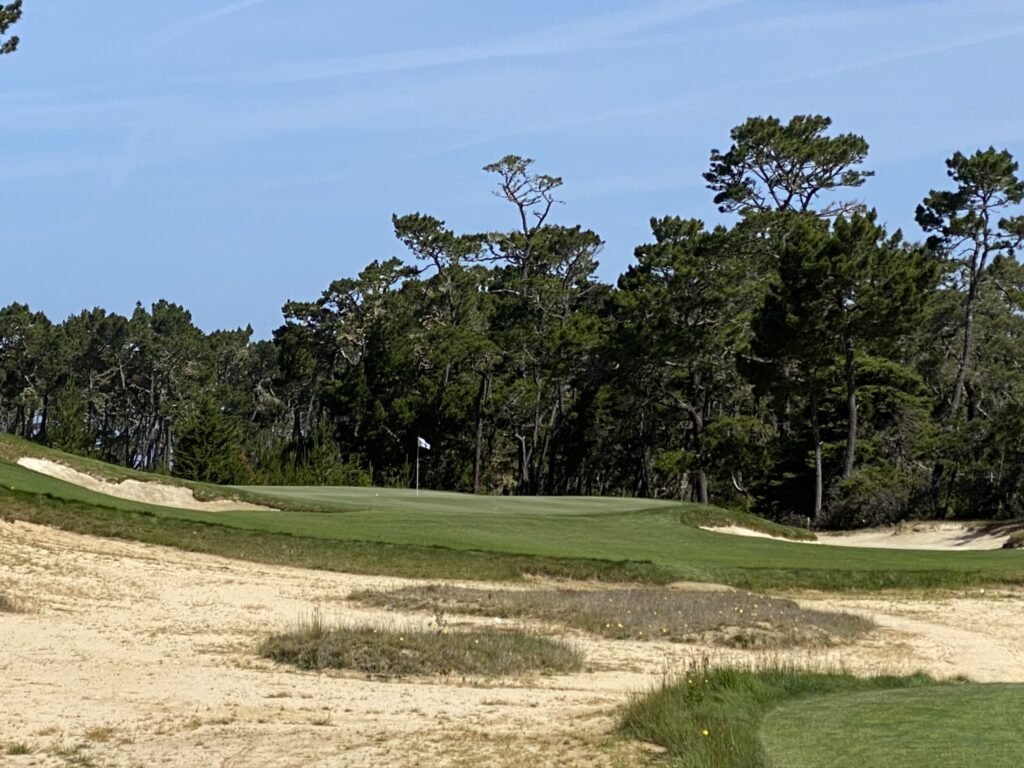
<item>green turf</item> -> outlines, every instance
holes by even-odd
[[[24,494],[36,494],[112,511],[141,513],[154,518],[247,531],[250,551],[254,536],[287,536],[297,540],[470,552],[491,552],[511,556],[652,564],[659,573],[672,573],[678,578],[723,582],[752,588],[805,587],[828,589],[874,589],[890,587],[951,587],[990,583],[1024,583],[1024,560],[1020,551],[933,552],[838,548],[726,535],[697,529],[696,523],[733,521],[742,515],[710,507],[639,499],[548,497],[498,497],[395,489],[250,487],[237,490],[248,498],[279,504],[287,510],[212,512],[172,509],[127,501],[98,494],[0,460],[0,487]],[[748,517],[743,522],[767,527]],[[317,511],[300,511],[308,506]]]
[[[843,673],[816,673],[769,664],[756,671],[709,667],[706,663],[692,665],[684,675],[647,693],[633,697],[621,715],[620,728],[628,736],[658,744],[666,750],[663,764],[675,768],[975,768],[1015,768],[1021,765],[1022,734],[1024,730],[1024,685],[982,685],[958,681],[941,683],[925,675],[858,677]]]
[[[406,490],[260,488],[263,493],[294,502],[308,497],[323,508],[335,504],[350,511],[340,514],[228,513],[234,524],[271,531],[287,530],[305,536],[376,541],[546,556],[649,561],[690,578],[725,581],[753,586],[790,585],[840,587],[845,583],[862,587],[956,585],[986,580],[1024,582],[1024,562],[1015,552],[941,552],[838,548],[732,536],[700,530],[691,524],[697,519],[714,518],[715,511],[695,505],[635,500],[580,498],[500,498],[423,492],[418,496]]]
[[[782,705],[768,713],[760,730],[769,765],[781,768],[976,768],[1020,768],[1024,763],[1024,686],[964,684],[810,697]]]

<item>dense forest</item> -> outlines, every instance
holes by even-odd
[[[57,323],[17,302],[0,310],[0,428],[40,443],[145,470],[222,483],[409,485],[419,435],[433,445],[422,453],[422,485],[478,493],[627,495],[687,499],[752,509],[772,518],[840,527],[898,520],[910,516],[1008,517],[1024,514],[1024,270],[1013,255],[1024,237],[1023,186],[1010,153],[992,148],[948,159],[948,188],[924,192],[915,217],[926,237],[919,242],[886,230],[855,193],[867,178],[868,143],[856,134],[833,134],[825,116],[798,116],[789,121],[753,117],[733,130],[727,151],[712,150],[705,181],[728,227],[675,216],[651,219],[652,241],[638,246],[630,266],[612,286],[594,276],[603,240],[592,230],[552,223],[562,180],[536,171],[532,160],[510,155],[485,168],[508,207],[508,230],[459,234],[426,213],[394,216],[394,230],[410,257],[376,262],[329,285],[317,299],[287,302],[273,340],[253,341],[251,329],[203,333],[185,308],[163,301],[125,317],[95,307]]]

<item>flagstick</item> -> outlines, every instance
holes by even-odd
[[[416,495],[419,496],[419,471],[420,449],[420,445],[418,437],[417,439],[416,456],[415,481],[416,491]]]

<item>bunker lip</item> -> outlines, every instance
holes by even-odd
[[[246,502],[227,499],[210,501],[203,501],[196,499],[193,491],[189,488],[169,485],[157,482],[145,482],[131,479],[116,483],[102,480],[59,463],[42,458],[22,457],[16,462],[24,468],[106,495],[130,501],[135,501],[157,506],[198,511],[216,512],[246,510],[270,510],[271,508]]]
[[[817,532],[817,541],[788,539],[738,526],[701,526],[702,530],[723,534],[772,539],[794,543],[867,548],[946,551],[971,550],[993,550],[1002,548],[1013,532],[1024,527],[1022,523],[994,524],[984,523],[916,522],[892,526],[847,532]]]

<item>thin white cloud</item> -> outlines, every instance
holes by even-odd
[[[1024,34],[1024,25],[1015,25],[991,32],[972,35],[952,40],[944,41],[930,45],[904,49],[847,63],[800,73],[784,79],[784,82],[798,82],[829,77],[925,56],[941,54],[988,43],[1013,38]]]
[[[195,16],[180,22],[179,27],[191,27],[200,26],[249,9],[261,5],[271,2],[273,0],[236,0],[236,1],[216,9]]]
[[[197,15],[176,22],[156,33],[146,38],[143,46],[146,50],[159,49],[165,47],[187,32],[253,8],[272,2],[272,0],[236,0],[236,1]]]
[[[499,58],[517,58],[555,55],[599,46],[704,13],[750,1],[746,0],[661,0],[641,7],[599,15],[568,23],[550,26],[534,32],[473,45],[426,48],[308,62],[292,65],[267,76],[266,81],[283,83],[410,70],[480,61]]]

